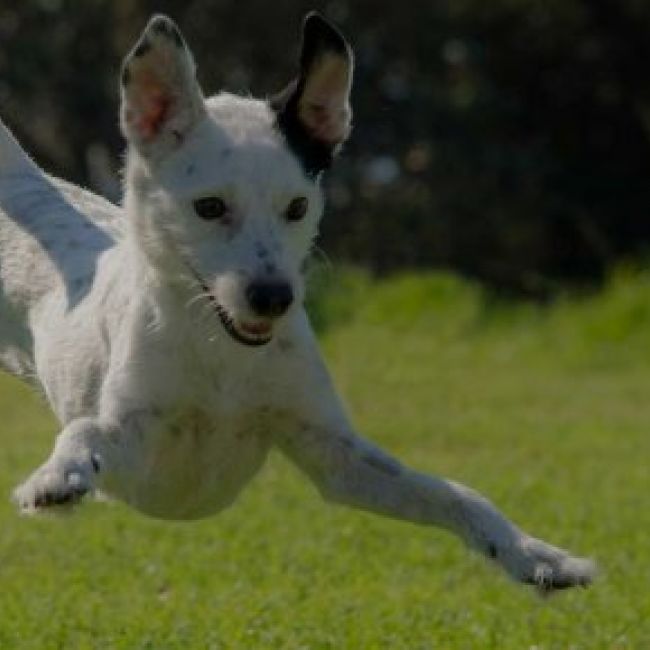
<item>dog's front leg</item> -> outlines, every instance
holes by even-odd
[[[312,479],[326,500],[421,524],[442,527],[459,536],[470,547],[499,564],[516,580],[537,586],[544,591],[588,584],[593,577],[594,567],[591,561],[573,557],[565,551],[525,534],[506,518],[485,498],[475,491],[456,482],[416,472],[404,466],[381,450],[343,427],[325,428],[319,423],[305,422],[291,433],[280,436],[279,443],[284,452]]]
[[[127,417],[113,420],[104,420],[88,417],[72,420],[57,437],[53,451],[47,461],[32,473],[28,479],[14,490],[13,498],[22,512],[33,513],[55,506],[74,504],[84,495],[105,483],[107,479],[116,482],[129,471],[129,467],[136,459],[134,445],[141,439],[142,427],[146,424],[140,414],[131,414]]]
[[[406,467],[383,451],[354,433],[323,366],[313,355],[312,361],[300,370],[294,369],[295,376],[300,377],[300,386],[294,384],[292,398],[293,406],[287,429],[276,437],[278,445],[312,480],[326,500],[421,524],[442,527],[457,535],[470,547],[499,564],[516,580],[534,585],[545,591],[589,584],[593,576],[594,566],[591,561],[574,557],[565,551],[527,535],[505,517],[485,498],[476,492],[456,482],[420,473]]]

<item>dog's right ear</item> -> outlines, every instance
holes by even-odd
[[[196,79],[194,60],[174,22],[166,16],[156,15],[150,20],[140,38],[123,63],[121,82],[121,127],[125,138],[147,159],[158,160],[179,146],[196,123],[202,119],[206,111],[203,95]]]
[[[270,105],[276,114],[278,128],[283,134],[288,145],[299,159],[308,176],[315,177],[330,166],[333,157],[350,133],[352,113],[350,103],[350,95],[353,72],[353,56],[351,47],[339,30],[317,13],[313,11],[306,16],[303,25],[299,75],[286,89],[270,100]]]

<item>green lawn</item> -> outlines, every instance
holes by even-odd
[[[600,296],[546,309],[497,305],[470,285],[444,276],[404,277],[373,287],[361,276],[350,274],[322,289],[313,316],[322,329],[323,349],[360,430],[417,468],[454,477],[486,493],[529,532],[599,560],[601,575],[594,587],[543,599],[511,582],[444,533],[324,505],[296,471],[276,454],[232,510],[200,523],[169,524],[149,520],[119,504],[87,503],[69,518],[20,518],[6,498],[0,499],[0,648],[5,649],[310,649],[628,649],[650,649],[650,278],[642,275],[618,276]],[[48,454],[56,425],[39,398],[7,377],[0,377],[1,448],[0,493],[5,494]]]

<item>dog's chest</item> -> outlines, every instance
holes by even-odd
[[[197,406],[187,406],[171,410],[161,417],[159,422],[146,436],[142,457],[142,465],[131,501],[134,506],[151,515],[163,518],[195,518],[210,515],[229,505],[258,470],[266,457],[269,445],[266,430],[268,424],[261,413],[223,410],[219,413]]]

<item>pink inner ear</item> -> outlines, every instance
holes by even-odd
[[[351,115],[348,102],[348,97],[351,77],[350,68],[346,61],[337,56],[327,56],[318,62],[307,81],[302,97],[299,103],[299,115],[303,122],[314,137],[331,144],[335,144],[345,139],[349,133]]]
[[[303,107],[301,113],[301,117],[312,135],[318,139],[331,144],[335,144],[341,141],[348,135],[349,125],[349,117],[345,109],[341,109],[341,102],[331,102],[329,106],[324,104],[311,103]]]
[[[162,93],[154,97],[150,98],[149,102],[148,110],[142,112],[136,123],[136,127],[143,139],[148,140],[158,135],[169,114],[172,103],[171,96]]]
[[[139,84],[132,84],[126,115],[127,121],[144,141],[150,140],[159,134],[169,117],[173,103],[173,96],[161,81],[149,71],[142,71],[140,75]]]

